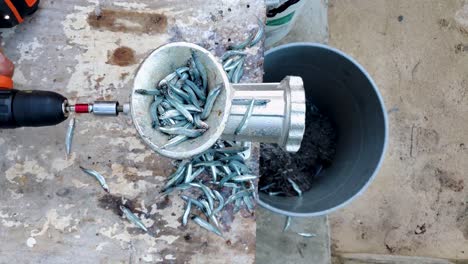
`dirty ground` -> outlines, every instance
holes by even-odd
[[[313,104],[306,112],[306,126],[301,147],[297,153],[288,153],[276,145],[270,144],[261,144],[260,167],[260,175],[266,177],[261,177],[259,183],[259,189],[271,185],[265,192],[281,192],[280,195],[289,196],[294,196],[298,195],[288,180],[289,179],[295,182],[303,193],[311,189],[315,180],[319,177],[321,172],[332,164],[336,148],[336,133],[333,125],[329,118],[320,113],[320,112]]]

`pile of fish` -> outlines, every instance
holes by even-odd
[[[254,182],[257,178],[245,163],[243,153],[248,149],[230,141],[218,141],[212,148],[205,152],[194,157],[190,160],[181,161],[176,171],[170,176],[164,188],[163,195],[167,195],[175,191],[182,191],[181,198],[186,201],[186,205],[181,224],[186,225],[189,218],[204,228],[218,235],[222,236],[218,219],[223,209],[232,206],[234,214],[244,205],[249,212],[253,212],[256,195],[256,188]],[[203,214],[206,218],[206,221],[201,217]]]
[[[226,52],[221,58],[223,68],[227,74],[229,79],[233,83],[239,83],[239,82],[243,75],[244,69],[244,64],[247,53],[242,50],[248,47],[252,47],[256,45],[263,38],[264,34],[264,29],[263,22],[258,19],[258,29],[255,35],[251,33],[246,40],[241,43],[229,46],[229,51]]]
[[[178,68],[158,82],[156,89],[148,90],[139,89],[134,92],[154,97],[149,109],[152,120],[152,127],[172,137],[162,148],[167,148],[175,146],[185,141],[190,138],[195,138],[200,136],[210,128],[204,121],[208,118],[210,114],[216,99],[221,92],[224,85],[220,84],[214,87],[208,92],[207,72],[204,66],[200,61],[197,54],[192,51],[192,55],[186,65]]]
[[[268,191],[268,190],[276,185],[276,183],[271,183],[267,185],[260,188],[260,191],[262,191],[270,195],[271,196],[283,195],[284,197],[286,194],[287,193],[280,191]],[[287,180],[299,197],[302,196],[302,191],[298,184],[290,178],[287,178]]]

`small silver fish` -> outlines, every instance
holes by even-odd
[[[271,183],[267,185],[262,187],[258,190],[263,191],[264,191],[268,189],[274,185],[275,185],[275,183]]]
[[[301,232],[297,232],[298,235],[309,238],[312,237],[316,237],[316,234],[308,233]]]
[[[223,62],[223,66],[222,64],[224,70],[227,71],[229,71],[229,67],[236,61],[237,61],[239,60],[234,58],[230,58]]]
[[[200,136],[205,132],[206,132],[206,129],[190,129],[182,127],[174,127],[170,128],[164,127],[159,127],[159,130],[164,133],[172,135],[182,135],[192,138]]]
[[[182,218],[182,222],[183,226],[187,225],[188,217],[190,213],[191,207],[192,202],[189,200],[186,207],[185,211]]]
[[[204,185],[200,183],[195,183],[191,182],[190,185],[200,188],[204,193],[207,199],[208,199],[209,207],[212,209],[214,206],[214,202],[213,198],[215,198],[214,194],[212,193],[211,189]]]
[[[192,55],[192,57],[189,61],[189,68],[190,68],[189,72],[192,79],[197,85],[202,85],[202,81],[200,77],[200,74],[195,64],[195,62]]]
[[[215,181],[216,183],[217,179],[217,170],[215,166],[210,166],[211,174],[214,182]]]
[[[206,162],[202,162],[194,164],[194,167],[207,166],[220,166],[224,164],[220,161],[204,161]]]
[[[127,207],[120,205],[120,208],[121,210],[124,214],[127,219],[135,225],[146,232],[148,232],[148,230],[146,227],[136,215],[130,211]]]
[[[227,182],[222,185],[229,188],[238,188],[239,186],[238,184],[234,183]]]
[[[259,19],[257,17],[258,25],[259,27],[255,36],[252,40],[250,44],[249,43],[249,47],[253,47],[255,45],[262,39],[265,32],[265,28],[263,22]]]
[[[158,87],[167,86],[168,83],[176,77],[177,77],[177,74],[174,72],[168,75],[164,78],[158,83]]]
[[[247,54],[247,53],[243,51],[234,50],[230,50],[228,51],[227,51],[222,55],[221,60],[222,61],[226,60],[231,57],[236,56],[246,56]]]
[[[174,101],[178,102],[178,103],[182,104],[184,103],[184,99],[178,95],[171,89],[170,88],[167,92],[166,98],[169,103],[173,102]],[[172,104],[171,105],[172,107]]]
[[[287,182],[290,182],[293,188],[298,194],[298,196],[302,196],[302,192],[298,185],[292,180],[290,178],[286,179],[289,181]]]
[[[233,99],[232,101],[232,105],[250,105],[252,101],[252,99]],[[260,106],[268,104],[271,100],[269,99],[255,99],[254,105],[256,106]]]
[[[240,168],[231,162],[228,164],[229,167],[234,169],[236,173],[236,174],[240,175],[242,174]]]
[[[194,106],[195,108],[201,112],[201,107],[196,95],[192,89],[189,86],[185,85],[182,88],[182,90],[186,92],[188,94],[189,98],[188,102],[192,103],[192,107]]]
[[[188,111],[197,113],[201,113],[202,111],[202,109],[196,106],[187,104],[184,104],[183,107]]]
[[[231,160],[229,164],[231,167],[235,167],[239,169],[241,172],[245,173],[249,173],[250,171],[250,169],[245,165],[244,161],[235,160]],[[236,156],[238,156],[237,154]],[[241,174],[240,172],[239,174]]]
[[[254,211],[254,206],[251,200],[250,196],[245,195],[247,196],[243,196],[243,199],[245,206],[246,204],[247,210],[251,213],[255,212]]]
[[[161,102],[162,102],[163,98],[159,98],[155,99],[150,106],[150,113],[152,120],[152,128],[155,128],[159,126],[159,122],[157,108]]]
[[[136,93],[143,95],[156,96],[157,96],[161,95],[161,91],[159,90],[150,90],[140,89],[136,89],[135,92]]]
[[[175,109],[170,109],[172,110],[168,110],[163,113],[159,115],[159,119],[164,119],[173,118],[178,116],[182,116],[182,115],[179,111]]]
[[[223,86],[222,84],[219,84],[209,92],[207,97],[203,111],[201,115],[201,119],[204,120],[206,120],[210,114],[215,103],[216,99],[221,92],[221,90]]]
[[[192,198],[185,195],[182,195],[181,198],[187,202],[190,201],[193,205],[197,206],[200,210],[203,210],[204,207],[202,203],[201,203],[197,200]]]
[[[249,106],[248,106],[246,111],[239,124],[234,132],[235,135],[239,135],[247,126],[247,124],[252,114],[254,107],[255,103],[255,99],[252,99]]]
[[[244,58],[241,58],[234,61],[234,62],[229,65],[226,65],[226,67],[224,67],[225,72],[226,71],[230,71],[231,72],[230,75],[231,73],[230,81],[233,78],[234,70],[237,69],[237,68],[241,63],[242,65],[245,60]]]
[[[215,214],[216,214],[222,210],[224,206],[224,198],[218,191],[214,190],[213,191],[213,192],[215,195],[218,201],[218,207],[212,212]]]
[[[251,40],[255,37],[251,34],[249,34],[248,38],[244,41],[238,44],[229,46],[228,49],[233,50],[240,50],[245,48],[253,41]]]
[[[228,147],[215,149],[216,152],[230,154],[236,154],[240,152],[242,152],[248,149],[247,147],[235,146],[237,147]]]
[[[81,166],[80,165],[80,169],[87,174],[94,177],[100,184],[103,189],[107,192],[108,192],[109,194],[110,190],[108,186],[104,177],[96,171],[91,169],[87,169]]]
[[[183,73],[180,75],[180,79],[176,82],[177,87],[181,87],[185,82],[188,79],[189,75],[188,73]]]
[[[244,162],[244,160],[240,155],[236,154],[237,155],[232,155],[219,158],[220,161],[232,161],[236,160],[240,162]]]
[[[289,216],[288,215],[284,226],[283,231],[284,232],[288,229],[291,223],[291,217]]]
[[[72,117],[69,123],[68,128],[66,135],[66,154],[70,156],[72,144],[75,127],[75,117]]]
[[[207,230],[212,232],[218,235],[219,236],[223,237],[223,236],[219,229],[215,227],[201,218],[197,216],[195,216],[191,219],[200,226],[206,229]]]
[[[198,87],[195,83],[189,80],[186,80],[185,83],[188,86],[193,90],[198,97],[199,99],[204,100],[206,99],[206,96],[203,90]]]
[[[173,109],[172,105],[171,105],[167,99],[164,99],[161,104],[161,106],[165,108],[167,110]]]
[[[201,168],[199,168],[189,176],[188,175],[185,179],[185,183],[190,183],[204,171],[206,169],[203,167]]]
[[[192,57],[194,64],[198,71],[200,75],[202,82],[203,89],[206,90],[207,88],[207,74],[206,70],[203,65],[200,61],[198,55],[193,50],[192,53]]]
[[[189,68],[187,67],[179,67],[179,68],[175,70],[175,73],[180,77],[178,78],[182,78],[182,74],[189,71]]]
[[[164,145],[161,148],[163,149],[176,146],[177,145],[187,140],[189,138],[186,136],[182,135],[178,135],[170,140]]]
[[[232,76],[232,80],[230,80],[234,83],[239,83],[239,82],[243,75],[243,71],[244,59],[243,57],[240,61],[240,62],[235,69],[233,74]]]
[[[202,199],[200,201],[204,207],[204,211],[207,217],[210,217],[212,214],[212,209],[210,205],[206,200]]]
[[[238,175],[235,173],[227,173],[226,172],[227,176],[223,177],[219,183],[219,186],[227,186],[224,184],[228,184],[226,183],[233,177]]]
[[[258,177],[254,175],[237,175],[239,176],[235,176],[230,179],[233,181],[238,182],[247,181],[255,179],[259,178]]]
[[[252,190],[242,190],[232,195],[226,200],[225,204],[228,204],[241,198],[244,196],[249,195],[252,193]]]
[[[179,167],[173,175],[171,175],[168,181],[164,187],[164,189],[167,189],[177,183],[183,176],[183,174],[186,168],[185,164],[180,164]]]
[[[209,125],[201,120],[200,114],[194,114],[194,123],[196,127],[205,129],[209,129]]]
[[[184,99],[182,100],[188,101],[186,102],[190,101],[190,99],[189,94],[188,94],[180,89],[181,88],[176,87],[175,85],[169,84],[170,89],[178,96],[182,98]]]
[[[190,183],[191,181],[192,180],[188,181],[193,174],[193,164],[191,161],[189,164],[188,162],[187,169],[185,175],[184,183]]]
[[[276,196],[281,194],[285,194],[285,193],[280,191],[278,192],[270,192],[268,193],[270,197],[271,196]]]
[[[184,108],[183,104],[182,104],[175,100],[170,100],[171,105],[173,105],[175,109],[176,109],[191,123],[193,123],[193,117],[188,110]]]

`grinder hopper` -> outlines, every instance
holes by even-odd
[[[305,123],[305,94],[301,77],[286,77],[281,83],[239,84],[231,84],[222,66],[210,52],[195,44],[183,42],[176,42],[164,45],[153,51],[142,63],[136,73],[131,99],[131,113],[134,124],[142,140],[152,149],[164,156],[176,159],[184,159],[201,153],[207,150],[219,139],[272,143],[277,143],[287,151],[294,152],[298,150],[304,133]],[[205,122],[211,127],[202,136],[188,140],[176,146],[164,149],[160,148],[168,142],[169,136],[151,127],[151,118],[149,109],[153,98],[135,93],[135,89],[155,89],[157,81],[171,73],[178,67],[185,65],[191,56],[192,51],[196,53],[206,69],[208,77],[208,90],[212,89],[221,82],[224,86],[214,105],[211,114]],[[234,132],[241,120],[248,107],[244,102],[252,99],[261,100],[267,103],[255,107],[244,131],[236,136]]]

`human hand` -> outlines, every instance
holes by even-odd
[[[0,75],[10,77],[10,78],[13,76],[14,72],[14,64],[2,53],[4,52],[0,52]]]

